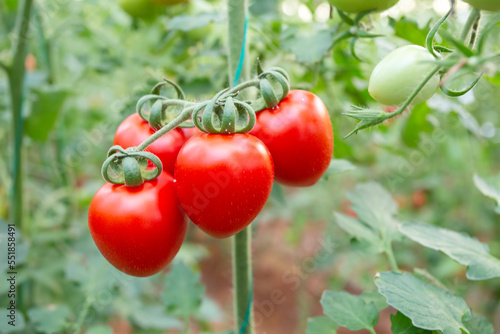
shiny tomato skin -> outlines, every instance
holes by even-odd
[[[481,10],[494,11],[500,11],[500,1],[496,0],[464,0],[464,2],[468,3],[472,6],[476,8]]]
[[[187,227],[187,220],[179,204],[175,190],[174,179],[167,173],[163,172],[160,176],[137,187],[127,187],[123,185],[104,184],[95,195],[90,205],[88,217],[90,232],[97,247],[103,256],[114,266],[123,272],[133,276],[142,277],[154,275],[166,267],[176,255],[181,246],[185,236]]]
[[[156,155],[162,162],[164,170],[173,175],[176,158],[181,148],[188,138],[186,136],[183,129],[177,128],[171,131],[170,131],[151,144],[146,150]],[[116,131],[113,144],[122,146],[123,148],[136,147],[155,132],[150,126],[148,122],[144,121],[136,112],[122,122]]]
[[[292,90],[279,104],[276,108],[263,110],[257,114],[257,121],[255,127],[250,133],[263,141],[271,153],[275,167],[275,178],[277,182],[288,186],[303,187],[315,185],[328,168],[333,155],[334,141],[331,121],[328,111],[319,97],[307,91]]]
[[[330,3],[338,9],[345,12],[352,13],[359,13],[364,12],[370,10],[374,10],[379,11],[388,9],[395,5],[399,0],[330,0]]]
[[[210,134],[203,133],[194,136],[186,142],[178,155],[175,172],[177,193],[181,204],[189,218],[201,229],[208,234],[216,238],[227,238],[239,232],[249,225],[262,209],[270,195],[273,183],[274,171],[272,159],[268,150],[260,140],[248,134],[234,134],[230,135]]]

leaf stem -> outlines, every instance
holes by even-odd
[[[388,258],[390,264],[393,271],[400,272],[399,268],[397,264],[393,250],[391,245],[389,244],[384,251]]]
[[[474,25],[479,21],[480,17],[480,12],[477,8],[473,8],[466,22],[462,31],[461,38],[462,41],[466,42],[466,40]]]

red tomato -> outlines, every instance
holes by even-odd
[[[162,162],[164,170],[173,175],[175,162],[178,154],[187,139],[182,129],[177,128],[164,135],[149,146],[146,150],[156,155]],[[114,145],[119,145],[124,148],[135,147],[142,143],[146,139],[152,135],[155,131],[150,127],[149,123],[145,121],[136,113],[135,113],[125,119],[117,129],[114,139]]]
[[[187,227],[187,221],[176,196],[173,178],[164,171],[159,177],[151,181],[146,181],[143,185],[136,187],[129,187],[107,183],[101,187],[95,195],[90,205],[88,217],[90,232],[97,247],[103,256],[114,266],[123,272],[133,276],[144,277],[156,274],[168,265],[175,256],[180,248],[185,236]]]
[[[310,186],[315,184],[329,167],[333,154],[333,132],[330,118],[327,110],[320,98],[310,92],[296,90],[291,92],[273,109],[266,109],[258,113],[256,125],[250,133],[263,141],[271,153],[275,166],[276,182],[291,186]]]
[[[181,150],[178,156],[175,169],[177,193],[182,206],[191,220],[206,233],[216,238],[227,238],[239,232],[249,225],[262,209],[271,192],[273,181],[274,172],[272,159],[268,150],[260,140],[248,134],[221,135],[217,134],[198,134],[189,139]]]
[[[202,133],[198,128],[194,127],[190,128],[181,128],[186,138],[186,140],[190,138],[196,134],[198,134]]]

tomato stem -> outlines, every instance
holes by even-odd
[[[406,109],[412,102],[429,81],[431,80],[434,75],[440,71],[442,65],[438,65],[433,69],[407,99],[403,105],[398,108],[395,112],[391,113],[387,113],[383,118],[384,121],[390,119],[399,115],[403,113]]]
[[[192,113],[194,109],[194,106],[185,109],[173,120],[163,127],[163,128],[156,132],[138,146],[137,149],[141,151],[145,149],[155,141],[162,136],[168,132],[172,130],[182,123],[190,118]]]
[[[480,19],[480,12],[477,8],[473,8],[466,22],[462,31],[461,38],[462,41],[466,42],[466,40],[469,35],[470,34],[473,27],[476,26]],[[471,39],[470,42],[473,46],[474,42],[471,35]]]
[[[249,227],[234,236],[232,241],[233,247],[233,276],[234,294],[235,334],[250,334],[254,333],[254,327],[252,307],[253,291],[252,287],[251,242],[251,228]],[[244,58],[241,52],[246,50],[245,39],[247,18],[248,0],[228,0],[228,20],[229,82],[237,82],[236,73],[239,66],[243,67],[242,76],[245,80],[249,78],[249,72],[248,62],[244,63]],[[235,93],[242,89],[254,86],[258,87],[260,80],[252,80],[236,86],[228,92],[228,94]]]

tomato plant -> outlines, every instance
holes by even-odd
[[[262,110],[258,113],[256,125],[250,133],[262,140],[268,148],[272,155],[275,168],[276,181],[285,185],[294,186],[311,186],[319,180],[328,167],[333,155],[333,134],[331,122],[327,109],[320,98],[310,92],[296,90],[290,92],[275,108]]]
[[[196,130],[190,129],[183,129],[179,128],[169,132],[150,145],[147,150],[159,157],[163,164],[163,168],[172,175],[174,175],[174,167],[177,155],[185,142],[192,134]],[[125,119],[118,128],[115,134],[113,145],[119,145],[125,148],[136,147],[155,132],[146,121],[141,118],[138,113],[134,113]]]
[[[191,220],[201,229],[212,236],[218,238],[226,238],[233,235],[242,230],[251,223],[263,207],[271,192],[274,174],[272,158],[264,144],[259,139],[247,134],[220,135],[216,134],[199,134],[189,139],[179,153],[175,169],[177,191],[181,205]]]
[[[390,106],[397,106],[402,104],[409,98],[412,93],[423,81],[435,66],[432,62],[434,61],[434,57],[424,48],[416,45],[410,45],[396,49],[390,53],[377,64],[371,75],[369,82],[369,94],[378,102]],[[418,104],[424,102],[434,95],[438,88],[440,79],[436,74],[423,88],[413,101],[412,104]]]
[[[500,2],[496,0],[465,0],[463,1],[468,3],[472,6],[476,8],[481,10],[494,11],[500,11]]]
[[[156,5],[149,0],[119,0],[119,3],[122,9],[131,16],[135,18],[139,18],[147,20],[153,19],[157,13],[157,9]]]
[[[107,183],[100,188],[92,200],[89,210],[89,224],[90,232],[98,249],[109,262],[118,269],[132,276],[144,277],[156,274],[167,266],[177,253],[184,239],[187,227],[187,222],[176,197],[173,177],[166,173],[162,173],[159,177],[136,187],[128,187],[124,185],[115,185]]]
[[[370,10],[375,10],[379,11],[388,9],[395,5],[399,0],[355,0],[357,1],[351,0],[329,0],[337,9],[350,13],[359,13],[364,12]]]

